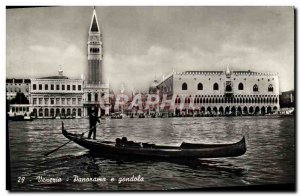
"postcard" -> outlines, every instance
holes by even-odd
[[[20,192],[37,191],[198,191],[254,191],[258,190],[277,191],[295,191],[295,78],[295,38],[294,7],[286,6],[236,7],[182,6],[59,6],[55,7],[6,7],[6,109],[7,190]]]

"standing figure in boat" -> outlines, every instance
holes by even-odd
[[[91,112],[89,116],[90,130],[88,135],[88,139],[91,139],[91,135],[93,134],[93,139],[96,140],[96,125],[98,121],[100,124],[100,121],[97,116],[96,113],[96,111],[94,110],[92,111]]]

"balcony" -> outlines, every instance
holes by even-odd
[[[230,81],[226,81],[225,93],[224,91],[224,93],[226,97],[231,97],[233,95],[233,91],[232,82]]]
[[[96,105],[101,103],[98,101],[82,101],[83,105]],[[109,105],[110,104],[109,101],[105,101],[104,104],[105,105]]]
[[[86,84],[85,82],[84,87],[85,88],[93,88],[97,89],[102,88],[107,88],[108,89],[109,88],[109,84]]]

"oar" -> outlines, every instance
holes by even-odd
[[[77,138],[79,139],[83,137],[85,133],[98,126],[99,125],[100,125],[100,123],[97,125],[96,126],[89,129],[83,133],[81,135],[79,138],[77,137],[75,137],[62,145],[49,152],[44,154],[44,156],[48,156],[48,155],[53,153],[54,152],[58,150],[64,146],[71,142],[75,139]]]

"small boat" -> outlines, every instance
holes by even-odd
[[[116,145],[116,142],[110,141],[100,141],[88,139],[81,134],[74,134],[67,132],[62,123],[62,133],[65,137],[83,147],[90,150],[90,152],[106,156],[106,155],[111,156],[124,156],[145,157],[168,158],[207,158],[230,157],[234,157],[243,155],[246,151],[245,136],[238,142],[230,144],[205,144],[183,143],[179,146],[169,146],[159,145],[144,143],[136,143],[129,140],[130,145]]]
[[[34,119],[30,116],[24,116],[24,121],[32,121]]]
[[[34,119],[30,116],[26,116],[18,115],[19,116],[10,117],[11,120],[16,121],[31,121]]]

